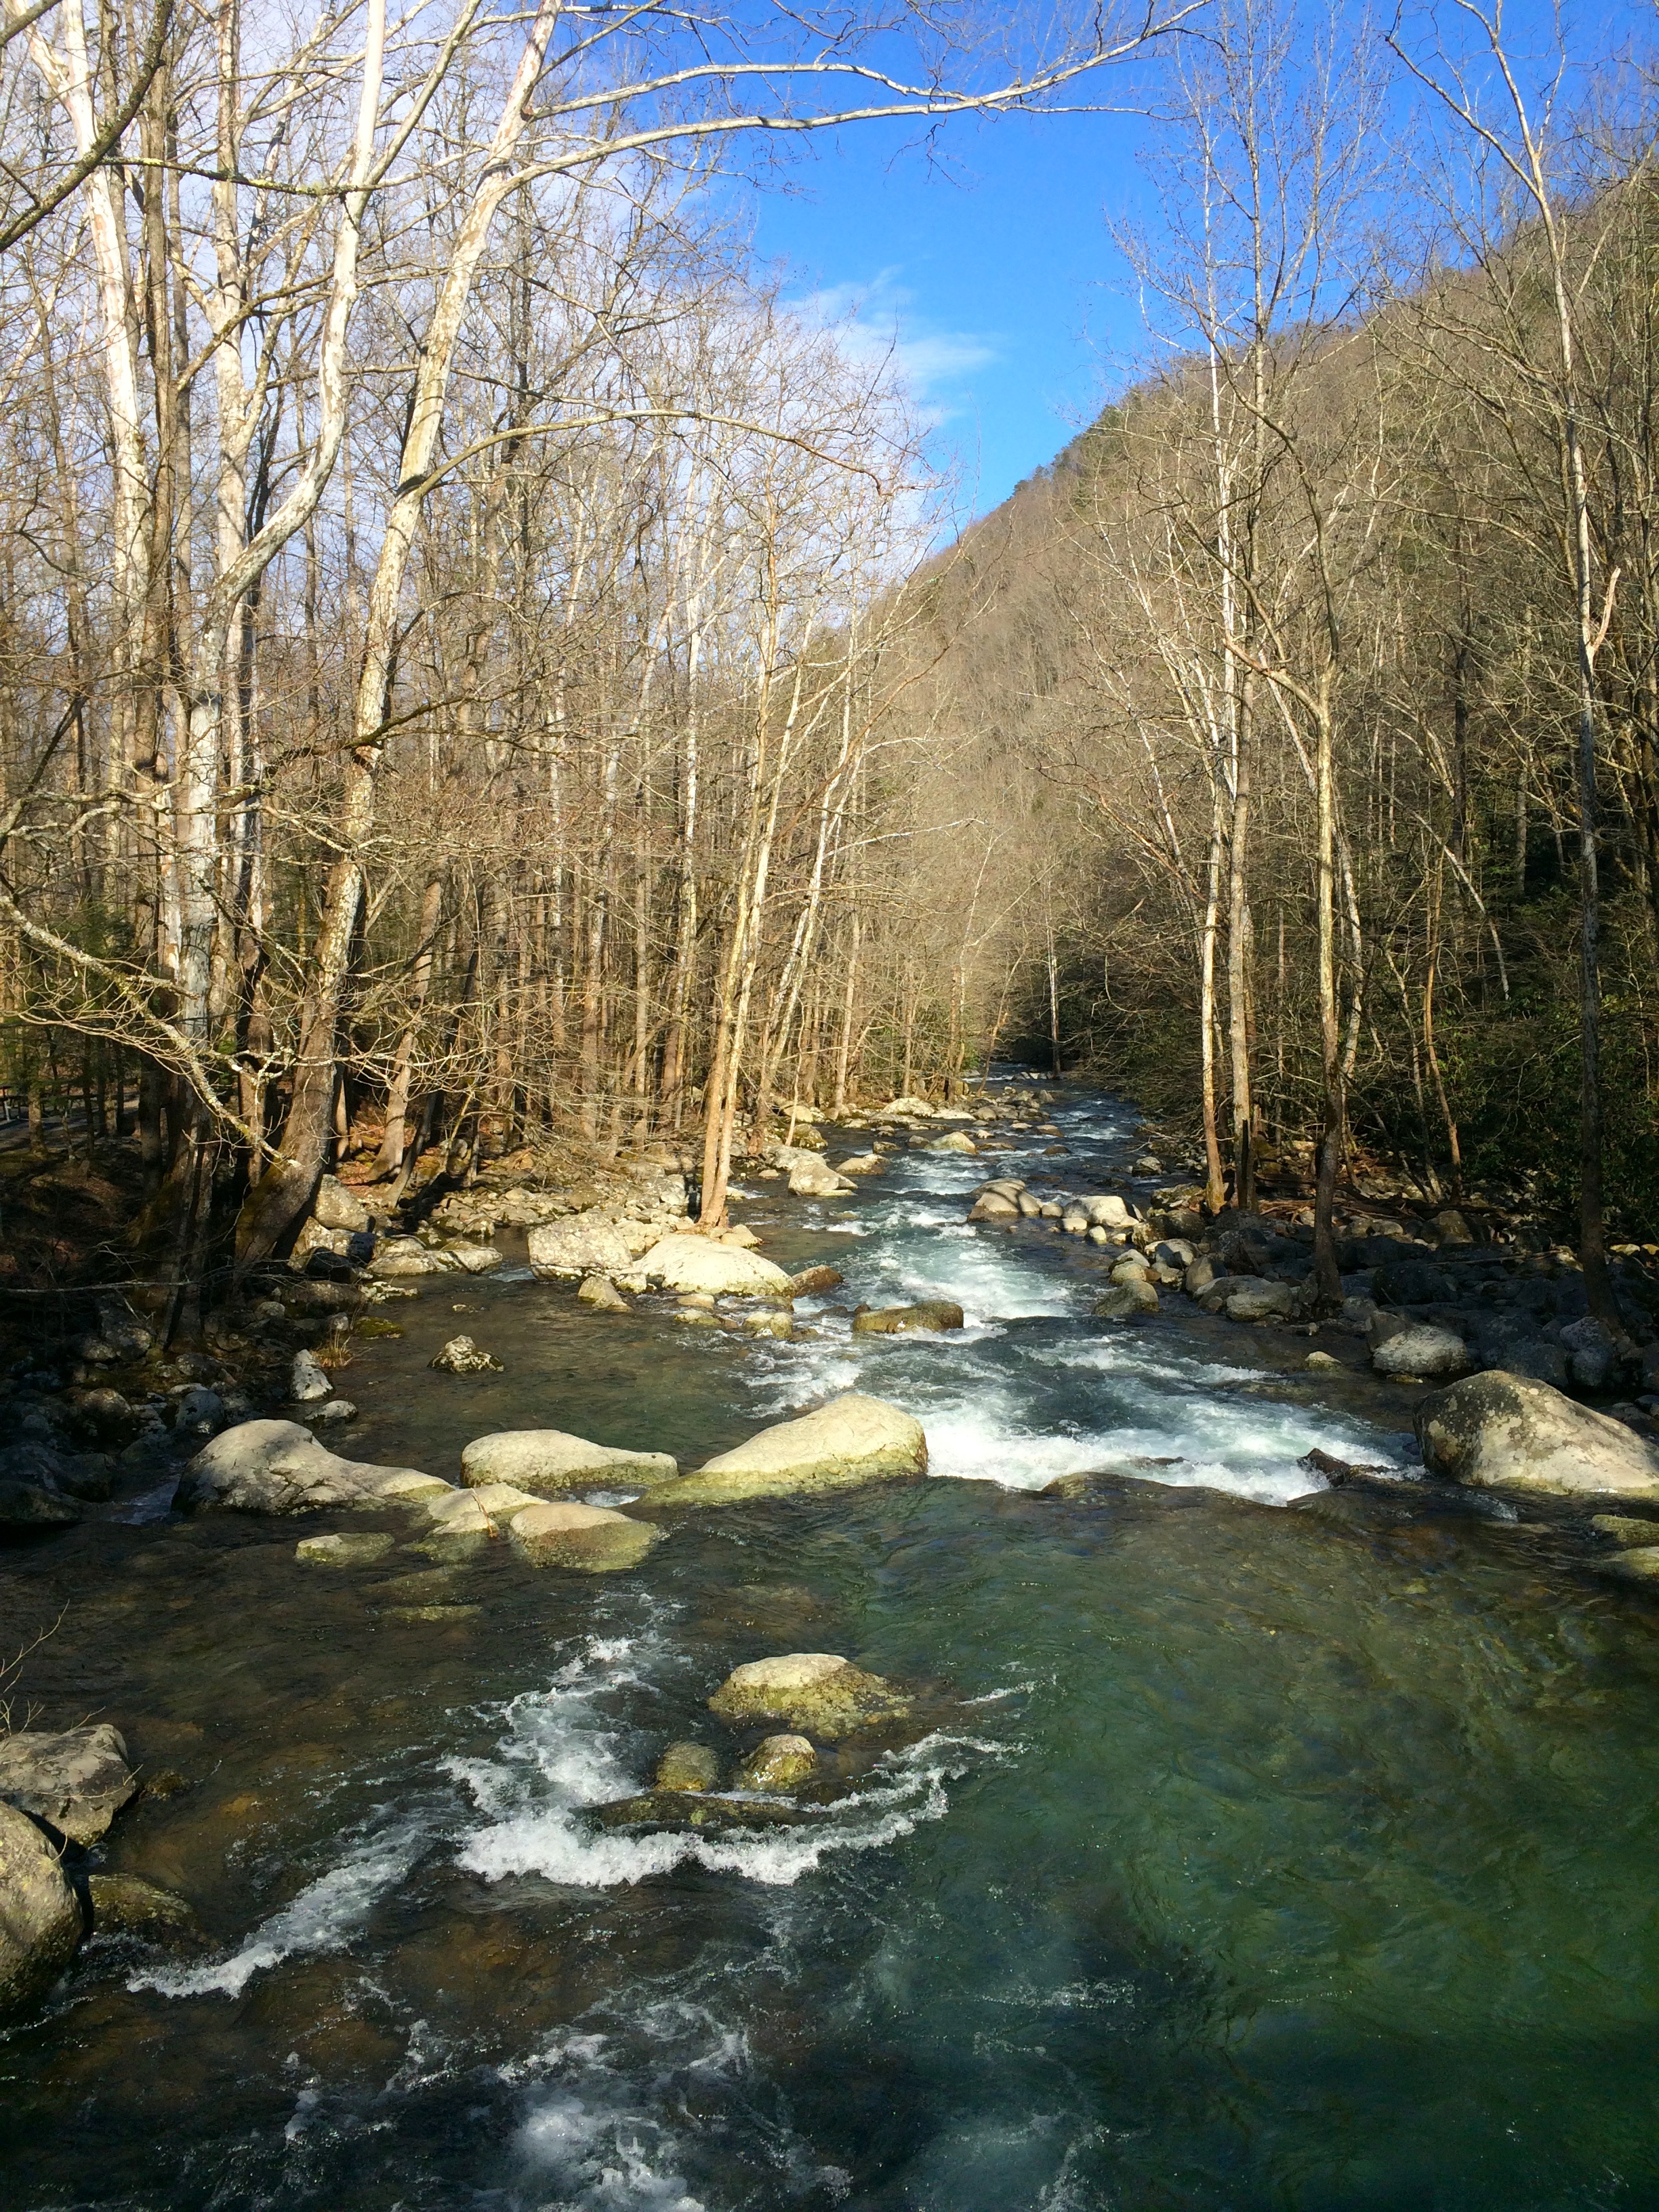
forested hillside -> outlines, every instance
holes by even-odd
[[[1529,118],[1474,148],[1461,202],[1435,208],[1381,184],[1361,87],[1272,92],[1248,18],[1234,46],[1186,87],[1185,124],[1166,147],[1167,228],[1139,247],[1157,307],[1185,341],[930,572],[925,677],[902,712],[945,741],[948,785],[935,813],[973,815],[996,894],[958,878],[954,927],[964,957],[996,908],[995,990],[980,979],[981,1030],[1097,1072],[1206,1137],[1212,1198],[1250,1200],[1255,1170],[1326,1148],[1328,1176],[1368,1146],[1401,1158],[1429,1196],[1493,1182],[1571,1210],[1606,1152],[1606,1189],[1626,1236],[1659,1218],[1656,902],[1659,900],[1659,576],[1656,573],[1654,207],[1642,135],[1577,136],[1528,169]],[[1389,214],[1431,226],[1413,243],[1378,228]]]

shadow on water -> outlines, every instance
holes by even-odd
[[[869,2207],[871,2212],[1536,2212],[1655,2204],[1655,1616],[1586,1579],[1552,1530],[1338,1493],[1286,1512],[1304,1440],[1395,1448],[1361,1416],[1251,1394],[1255,1368],[1173,1326],[1106,1340],[1087,1328],[1088,1265],[1060,1244],[977,1246],[954,1235],[975,1164],[921,1158],[860,1210],[794,1217],[767,1239],[787,1261],[845,1253],[850,1300],[915,1279],[987,1302],[956,1345],[855,1344],[826,1310],[817,1337],[775,1350],[583,1311],[553,1285],[476,1285],[398,1310],[407,1337],[364,1348],[351,1372],[363,1452],[448,1471],[470,1436],[533,1420],[700,1455],[850,1376],[921,1405],[947,1472],[990,1474],[687,1516],[636,1574],[605,1580],[530,1571],[503,1545],[441,1565],[405,1550],[349,1570],[300,1569],[291,1523],[90,1524],[3,1565],[5,1611],[27,1626],[73,1601],[33,1680],[49,1725],[106,1712],[158,1782],[112,1832],[106,1861],[190,1896],[208,1941],[183,1951],[96,1936],[42,2016],[0,2039],[0,2173],[19,2212],[309,2212]],[[803,1827],[727,1838],[606,1832],[584,1808],[641,1786],[665,1741],[694,1735],[730,1758],[753,1740],[714,1723],[704,1701],[732,1664],[787,1649],[833,1650],[919,1687],[921,1722],[846,1759],[845,1795]],[[421,1363],[459,1326],[507,1360],[503,1376],[431,1376]],[[1078,1499],[1035,1495],[1039,1478],[1096,1464],[1110,1471]],[[1136,1478],[1152,1438],[1176,1486]]]

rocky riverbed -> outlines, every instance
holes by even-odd
[[[601,1189],[475,1186],[405,1241],[357,1222],[358,1198],[325,1188],[307,1273],[269,1277],[193,1371],[170,1376],[113,1305],[66,1375],[33,1366],[14,1382],[14,1482],[55,1504],[0,1554],[7,1616],[31,1651],[0,1762],[0,1875],[18,1897],[3,2152],[27,2205],[401,2203],[612,2205],[1208,2203],[1417,2203],[1453,2174],[1459,2203],[1595,2203],[1606,2171],[1652,2179],[1640,2033],[1655,1989],[1645,1869],[1659,1532],[1639,1342],[1590,1382],[1575,1271],[1516,1224],[1376,1200],[1344,1219],[1345,1309],[1314,1315],[1295,1199],[1219,1227],[1109,1100],[1005,1093],[992,1109],[940,1115],[915,1101],[750,1164],[727,1243],[687,1237],[680,1163],[641,1159]],[[1462,1347],[1437,1376],[1385,1354],[1423,1330]]]

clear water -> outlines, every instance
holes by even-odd
[[[637,1573],[605,1579],[534,1572],[495,1546],[416,1591],[376,1588],[434,1565],[408,1551],[349,1571],[296,1566],[292,1523],[108,1520],[0,1564],[0,1606],[22,1628],[72,1606],[30,1674],[48,1725],[105,1714],[193,1786],[121,1816],[106,1860],[190,1895],[213,1940],[197,1953],[96,1939],[41,2018],[0,2039],[0,2200],[29,2212],[250,2207],[527,2212],[854,2206],[906,2212],[1641,2206],[1656,2203],[1655,1613],[1595,1580],[1571,1530],[1330,1495],[1292,1512],[1308,1447],[1403,1462],[1406,1398],[1353,1381],[1331,1404],[1269,1367],[1266,1338],[1181,1313],[1132,1331],[1089,1320],[1101,1256],[1062,1237],[965,1231],[963,1198],[985,1162],[915,1153],[852,1201],[801,1207],[758,1184],[747,1211],[787,1265],[832,1258],[854,1297],[957,1297],[971,1322],[959,1339],[852,1339],[843,1315],[787,1346],[588,1312],[556,1285],[448,1283],[397,1311],[407,1339],[362,1348],[348,1385],[364,1411],[353,1449],[449,1472],[470,1436],[538,1421],[700,1457],[791,1408],[856,1382],[921,1414],[939,1480],[686,1516]],[[583,1808],[640,1787],[665,1741],[689,1733],[734,1749],[703,1703],[732,1663],[789,1649],[832,1649],[921,1688],[922,1734],[845,1757],[847,1795],[806,1826],[738,1838],[605,1832]],[[1127,1146],[1127,1119],[1088,1098],[1064,1110],[1072,1158],[1008,1164],[1103,1183]],[[502,1376],[447,1377],[422,1363],[459,1327],[502,1356]],[[1036,1494],[1056,1473],[1106,1467],[1125,1476],[1085,1504]],[[392,1617],[416,1597],[477,1607],[434,1622]]]

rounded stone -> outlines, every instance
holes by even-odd
[[[811,1742],[800,1735],[783,1734],[769,1736],[742,1762],[734,1778],[734,1787],[764,1793],[787,1793],[815,1773],[817,1765],[817,1754]]]
[[[534,1565],[560,1565],[583,1572],[615,1572],[637,1565],[664,1536],[664,1532],[614,1510],[574,1503],[537,1503],[515,1514],[510,1524],[511,1537]]]

